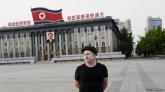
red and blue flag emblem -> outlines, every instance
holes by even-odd
[[[52,10],[45,8],[32,8],[31,11],[32,11],[32,15],[34,23],[35,24],[50,23],[55,22],[59,22],[63,21],[62,13],[62,9],[56,10]]]

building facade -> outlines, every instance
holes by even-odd
[[[146,32],[150,29],[157,29],[158,25],[160,27],[162,27],[162,19],[160,17],[154,18],[153,19],[150,15],[147,19],[147,26],[145,30]]]
[[[53,57],[59,56],[61,55],[76,54],[81,54],[81,48],[87,45],[89,45],[93,46],[97,48],[99,53],[112,52],[118,51],[120,40],[120,33],[116,24],[112,18],[110,17],[103,17],[105,18],[91,19],[78,21],[62,22],[61,23],[45,24],[35,25],[23,27],[3,28],[0,29],[0,58],[6,58],[27,57],[33,57],[31,56],[37,57],[39,61],[48,60],[49,60]],[[54,39],[51,43],[47,40],[46,33],[48,32],[54,32]]]
[[[116,22],[118,27],[120,31],[125,27],[128,31],[130,33],[132,33],[131,22],[131,21],[132,20],[128,19],[125,21],[120,21],[119,19],[115,19],[115,23]]]

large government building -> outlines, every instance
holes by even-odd
[[[38,61],[49,60],[53,57],[57,57],[61,55],[76,54],[81,54],[81,48],[87,45],[89,45],[93,46],[97,48],[99,53],[115,52],[119,50],[120,38],[120,33],[116,24],[114,20],[109,16],[106,17],[93,19],[91,19],[74,21],[62,22],[50,24],[46,24],[34,25],[18,27],[12,27],[0,28],[0,58],[7,58],[28,57],[37,57]],[[50,41],[47,40],[47,33],[50,33],[49,32],[53,33],[54,37],[54,40]]]

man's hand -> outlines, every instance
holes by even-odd
[[[78,88],[80,88],[80,81],[75,80],[75,86]]]
[[[105,77],[103,80],[103,86],[104,90],[107,88],[108,84],[108,77]]]

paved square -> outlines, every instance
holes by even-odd
[[[74,73],[77,66],[83,63],[78,61],[76,62],[70,62],[52,63],[54,64],[47,63],[27,64],[16,64],[4,65],[0,65],[0,92],[78,92],[78,89],[75,88],[74,83]],[[104,64],[108,67],[109,75],[109,85],[105,92],[165,92],[165,60],[140,59],[131,59],[127,60],[114,60],[98,61]]]

